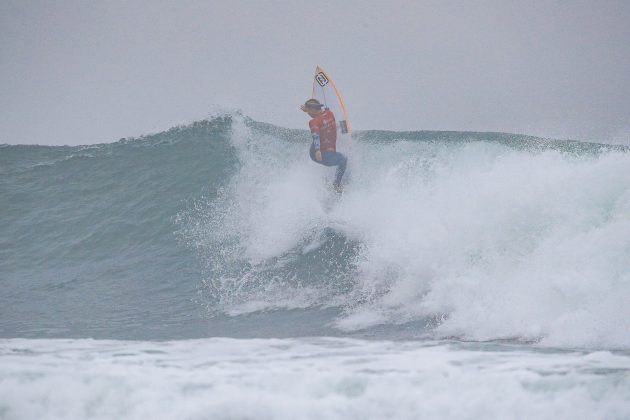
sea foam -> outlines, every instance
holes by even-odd
[[[630,382],[627,372],[630,367],[629,356],[607,352],[542,351],[521,346],[491,344],[487,345],[443,342],[409,342],[367,341],[337,338],[240,340],[215,338],[211,339],[162,342],[136,342],[81,340],[0,340],[0,417],[12,419],[147,419],[345,419],[420,418],[453,419],[506,418],[526,419],[625,418],[630,410]]]
[[[256,299],[256,309],[277,308],[278,296],[309,296],[310,305],[340,305],[344,313],[333,322],[342,331],[350,332],[376,326],[420,322],[429,325],[434,336],[486,340],[507,338],[540,342],[550,346],[630,348],[630,207],[630,154],[622,151],[577,151],[567,146],[545,147],[521,139],[499,142],[462,136],[455,141],[413,141],[393,138],[384,141],[366,136],[352,145],[347,186],[342,197],[335,197],[329,187],[333,169],[318,166],[307,160],[308,143],[284,142],[271,132],[260,133],[238,120],[233,126],[232,141],[241,166],[224,191],[221,199],[212,202],[211,245],[205,248],[214,271],[208,276],[221,285],[214,291],[229,308]],[[309,274],[319,263],[304,256],[321,245],[318,238],[329,229],[343,236],[340,250],[352,248],[352,256],[327,255],[319,264],[340,267],[332,282],[329,277],[311,278],[297,267],[310,264]],[[234,248],[217,256],[216,250],[227,250],[217,238],[232,236]],[[227,260],[237,263],[238,272],[215,270]],[[274,284],[271,294],[264,294],[269,284]]]

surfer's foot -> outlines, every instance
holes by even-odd
[[[342,193],[343,191],[343,186],[339,184],[333,184],[333,188],[336,193]]]

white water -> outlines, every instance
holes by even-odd
[[[254,135],[241,125],[235,124],[233,140],[243,167],[212,212],[210,224],[213,235],[233,236],[238,244],[232,255],[258,265],[293,249],[316,232],[329,226],[362,244],[352,293],[332,300],[326,284],[300,288],[272,287],[259,278],[223,279],[228,282],[262,283],[251,297],[253,304],[233,310],[239,312],[269,308],[317,305],[342,304],[346,314],[335,322],[336,327],[345,331],[430,318],[436,338],[453,336],[476,340],[515,338],[538,341],[549,346],[600,348],[630,348],[630,166],[630,154],[615,152],[598,155],[577,155],[555,151],[527,152],[488,142],[433,143],[400,141],[377,145],[355,142],[351,159],[351,180],[338,204],[331,201],[327,187],[334,169],[315,165],[307,159],[307,144],[289,144],[269,136]]]
[[[630,155],[612,154],[597,158],[565,156],[553,151],[536,154],[513,151],[500,146],[477,143],[440,151],[428,162],[414,162],[385,148],[390,166],[380,174],[369,173],[365,186],[349,193],[337,212],[350,226],[349,231],[362,237],[367,249],[361,259],[360,293],[371,298],[374,290],[385,289],[386,293],[356,310],[338,323],[344,328],[355,328],[375,322],[395,322],[423,315],[448,314],[438,333],[481,340],[505,337],[540,338],[548,345],[630,348],[630,252]],[[418,154],[418,146],[406,145],[414,150],[413,156]],[[430,167],[426,174],[421,169],[424,163]]]
[[[604,351],[591,353],[542,351],[532,348],[502,345],[468,345],[460,343],[363,341],[346,339],[286,339],[242,340],[216,338],[212,339],[166,342],[134,342],[79,340],[0,340],[0,418],[16,420],[27,419],[318,419],[380,419],[385,418],[478,419],[483,418],[562,419],[589,418],[624,419],[630,412],[630,360],[628,356]]]

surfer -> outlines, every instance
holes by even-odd
[[[341,180],[346,169],[347,159],[344,155],[336,151],[337,130],[335,118],[332,112],[328,108],[321,110],[324,106],[316,99],[309,99],[300,108],[312,118],[309,122],[309,125],[312,136],[312,143],[310,149],[310,158],[317,163],[327,166],[337,166],[333,187],[335,191],[341,193],[342,189]]]

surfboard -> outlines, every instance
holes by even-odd
[[[350,151],[351,143],[351,130],[346,109],[338,89],[330,76],[318,65],[316,68],[313,80],[313,84],[312,97],[316,99],[334,114],[337,125],[337,147],[340,152],[347,153]]]

